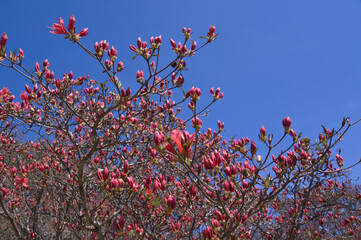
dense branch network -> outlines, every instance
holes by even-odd
[[[0,65],[15,70],[31,82],[20,95],[21,101],[17,102],[7,87],[0,90],[0,216],[0,231],[3,236],[15,236],[20,239],[278,239],[354,239],[360,234],[360,187],[349,180],[343,158],[338,154],[333,155],[331,151],[353,124],[345,118],[339,129],[323,129],[315,143],[293,131],[290,117],[283,118],[284,133],[278,140],[262,126],[260,130],[258,149],[255,141],[247,138],[225,140],[220,136],[225,124],[218,121],[218,130],[202,130],[204,113],[214,103],[224,97],[220,89],[210,89],[211,98],[205,108],[200,108],[197,104],[203,94],[199,88],[192,87],[187,92],[183,73],[187,70],[185,60],[216,39],[215,27],[211,26],[200,47],[192,38],[191,29],[182,28],[184,41],[177,43],[171,39],[170,44],[175,56],[167,65],[160,66],[159,62],[162,37],[151,37],[149,43],[138,38],[136,45],[129,45],[136,57],[144,58],[146,69],[135,72],[138,87],[132,90],[117,78],[125,67],[123,61],[116,62],[119,52],[105,40],[95,43],[93,52],[79,41],[89,33],[87,27],[77,33],[75,27],[75,17],[71,16],[67,27],[61,18],[53,25],[51,33],[63,35],[80,47],[98,63],[107,81],[97,81],[88,76],[74,77],[72,70],[61,78],[56,78],[47,59],[41,66],[36,62],[33,72],[23,65],[24,51],[20,49],[6,53],[7,34],[2,34],[0,44]],[[183,114],[182,104],[187,105],[190,112]]]

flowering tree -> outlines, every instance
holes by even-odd
[[[187,92],[182,74],[186,69],[185,59],[194,56],[196,52],[216,39],[215,27],[211,26],[200,47],[192,38],[191,29],[182,28],[184,41],[177,43],[171,39],[170,44],[175,58],[163,67],[159,63],[159,51],[163,44],[161,36],[150,38],[149,42],[138,39],[136,45],[129,45],[136,57],[143,58],[146,64],[145,71],[136,71],[137,88],[132,90],[117,78],[124,68],[123,62],[117,61],[118,51],[105,40],[94,43],[94,50],[90,50],[79,41],[89,33],[87,28],[77,32],[75,26],[75,17],[71,16],[67,27],[61,18],[53,25],[51,33],[63,35],[80,47],[97,62],[108,80],[101,83],[86,76],[75,77],[71,71],[58,79],[51,70],[49,61],[45,60],[41,66],[36,62],[34,72],[23,65],[24,50],[6,51],[7,35],[2,33],[0,44],[0,65],[16,71],[29,80],[17,103],[8,88],[0,89],[0,118],[1,122],[0,145],[0,230],[5,238],[15,236],[20,239],[245,239],[295,239],[299,238],[320,239],[354,238],[360,226],[359,187],[348,181],[343,159],[339,154],[333,155],[331,151],[353,124],[345,118],[339,129],[323,129],[315,143],[292,130],[290,117],[283,118],[283,134],[278,139],[261,127],[258,144],[247,138],[225,140],[220,136],[225,124],[218,121],[218,130],[202,130],[202,120],[208,107],[223,97],[219,89],[210,89],[211,96],[208,105],[201,109],[196,105],[202,95],[201,89],[192,87]],[[180,113],[184,104],[190,109],[188,113]],[[26,135],[33,140],[24,140]]]

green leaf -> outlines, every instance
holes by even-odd
[[[152,204],[150,205],[154,206],[158,206],[160,204],[161,200],[162,199],[156,198],[154,198]]]
[[[137,53],[136,55],[132,57],[132,61],[133,60],[139,55]]]
[[[200,36],[202,37],[199,38],[207,39],[207,37]]]
[[[265,188],[268,189],[270,184],[270,175],[268,175],[265,181]]]
[[[182,92],[184,96],[185,98],[186,96],[186,95],[185,91],[181,88]]]

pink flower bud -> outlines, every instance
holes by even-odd
[[[231,172],[231,167],[229,166],[227,166],[224,170],[225,173],[230,177],[234,176],[233,175],[232,170]]]
[[[154,37],[152,36],[149,41],[150,41],[150,42],[153,46],[154,42]]]
[[[127,177],[128,184],[130,188],[133,188],[134,184],[134,180],[133,177]]]
[[[100,169],[98,168],[97,172],[97,176],[100,181],[104,181],[103,175]]]
[[[118,230],[120,230],[124,228],[125,224],[125,220],[122,216],[118,217],[120,216],[116,217],[118,218],[118,222],[115,223],[115,228]]]
[[[32,92],[31,88],[26,84],[25,83],[25,88],[28,93],[31,94]]]
[[[207,34],[208,37],[212,37],[214,34],[215,30],[215,26],[213,24],[211,27],[210,25],[209,32]]]
[[[155,44],[161,45],[162,44],[162,40],[161,35],[155,38]]]
[[[105,182],[109,177],[109,171],[107,167],[105,167],[105,168],[102,172],[103,178]]]
[[[175,232],[177,231],[175,226],[173,222],[171,224],[172,231]]]
[[[99,44],[99,46],[102,51],[106,51],[109,47],[109,43],[106,42],[106,40],[102,40]]]
[[[205,240],[209,239],[210,240],[212,239],[214,234],[213,230],[209,225],[207,228],[203,230],[202,234]]]
[[[109,187],[111,188],[109,189],[117,188],[118,184],[118,181],[114,178],[113,177],[110,181]]]
[[[241,221],[241,225],[242,224],[246,222],[248,218],[248,214],[247,213],[242,217]]]
[[[50,66],[50,64],[47,58],[46,60],[44,60],[43,64],[43,68],[46,69]]]
[[[288,117],[287,117],[283,119],[282,122],[284,128],[286,133],[289,133],[291,129],[290,127],[291,125],[291,119]]]
[[[113,67],[113,62],[111,60],[107,59],[106,58],[105,63],[107,70],[111,70],[112,65]]]
[[[22,49],[20,47],[19,50],[18,49],[19,52],[18,57],[21,61],[24,57],[24,53]]]
[[[197,45],[196,41],[195,41],[192,43],[191,50],[194,51]]]
[[[257,151],[257,150],[255,142],[252,140],[251,145],[251,153],[253,157],[256,153]]]
[[[177,48],[175,41],[172,39],[170,39],[170,41],[173,51],[176,47]]]
[[[181,47],[180,50],[181,54],[185,54],[188,50],[186,46],[185,45]]]
[[[78,35],[81,37],[84,37],[88,35],[88,28],[84,28],[86,29],[81,30]]]
[[[168,207],[173,210],[174,208],[175,210],[176,204],[176,199],[171,196],[173,195],[171,195],[167,198],[169,199],[165,199],[165,202]]]
[[[248,186],[248,184],[244,178],[242,182],[242,187],[245,188],[249,187]]]
[[[20,98],[26,102],[29,100],[27,93],[24,91],[21,95],[20,93]]]
[[[138,51],[136,47],[132,45],[129,45],[130,50],[135,51],[133,52],[137,52]]]
[[[156,145],[161,145],[165,140],[165,135],[164,137],[163,133],[157,131],[157,132],[154,133],[154,141]]]
[[[137,43],[138,49],[140,49],[142,44],[141,38],[139,37],[138,36]]]
[[[4,32],[1,37],[0,42],[0,48],[1,48],[5,47],[7,40],[8,39],[6,33]]]
[[[212,226],[215,228],[221,227],[220,226],[220,222],[219,224],[218,220],[213,218],[211,222],[212,222]]]
[[[201,95],[201,90],[198,88],[196,88],[192,87],[186,94],[186,98],[191,97],[193,101],[195,101],[199,100],[199,99]]]
[[[195,195],[196,197],[197,192],[197,188],[193,185],[189,190],[189,194],[194,197]]]
[[[120,61],[117,65],[117,71],[119,72],[123,70],[124,69],[124,65],[123,62]]]
[[[114,60],[117,56],[117,50],[112,46],[110,50],[108,50],[108,55],[112,60],[113,62]]]
[[[129,165],[127,161],[125,161],[124,164],[124,173],[127,174],[129,170]]]
[[[264,126],[262,126],[260,130],[260,140],[264,142],[267,140],[266,130]]]
[[[68,75],[69,80],[70,79],[73,79],[73,72],[71,70]]]
[[[69,31],[73,31],[74,29],[75,22],[75,18],[74,15],[72,15],[69,20],[68,27]]]
[[[344,164],[344,160],[343,159],[340,155],[336,154],[336,160],[339,167],[342,167]]]
[[[137,80],[142,80],[144,76],[144,75],[143,71],[138,71],[137,70],[136,75]]]
[[[126,92],[126,96],[129,97],[130,97],[131,93],[131,89],[129,88],[127,88]]]
[[[194,128],[198,131],[202,126],[202,121],[197,117],[196,117],[192,119],[192,124],[193,128]]]
[[[36,62],[35,67],[35,71],[38,73],[42,72],[40,71],[40,67],[38,63],[39,62]]]
[[[94,48],[97,53],[99,50],[99,45],[97,41],[94,45]]]

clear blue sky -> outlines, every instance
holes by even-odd
[[[118,59],[124,61],[126,69],[121,77],[123,81],[135,82],[135,71],[145,66],[140,60],[131,61],[132,54],[128,48],[128,44],[135,44],[138,36],[148,40],[150,36],[162,35],[164,44],[162,52],[164,61],[169,58],[169,38],[181,40],[181,27],[191,27],[196,36],[205,35],[210,25],[216,25],[216,30],[220,35],[216,41],[187,62],[189,70],[184,76],[188,87],[196,86],[203,90],[202,99],[205,103],[210,87],[221,87],[224,93],[224,98],[213,106],[204,127],[216,128],[217,119],[226,122],[224,137],[236,136],[256,139],[260,126],[265,125],[267,132],[273,132],[277,135],[283,132],[281,121],[285,116],[290,116],[295,130],[312,139],[316,138],[322,124],[330,128],[339,126],[343,116],[350,116],[352,121],[361,117],[361,2],[357,0],[304,0],[300,1],[278,0],[187,1],[67,1],[2,1],[0,11],[0,32],[8,32],[8,46],[12,49],[19,47],[23,48],[26,57],[24,61],[27,65],[33,67],[35,62],[48,58],[58,77],[72,69],[75,76],[89,74],[95,78],[102,78],[95,73],[98,68],[80,49],[60,36],[50,34],[47,28],[61,16],[66,22],[73,13],[76,17],[78,30],[84,27],[89,27],[89,35],[81,41],[92,49],[94,42],[105,39],[118,49]],[[361,123],[348,132],[340,146],[347,165],[361,158]],[[18,96],[27,80],[4,68],[0,68],[0,88],[7,85]],[[360,176],[361,167],[356,167],[353,176]]]

